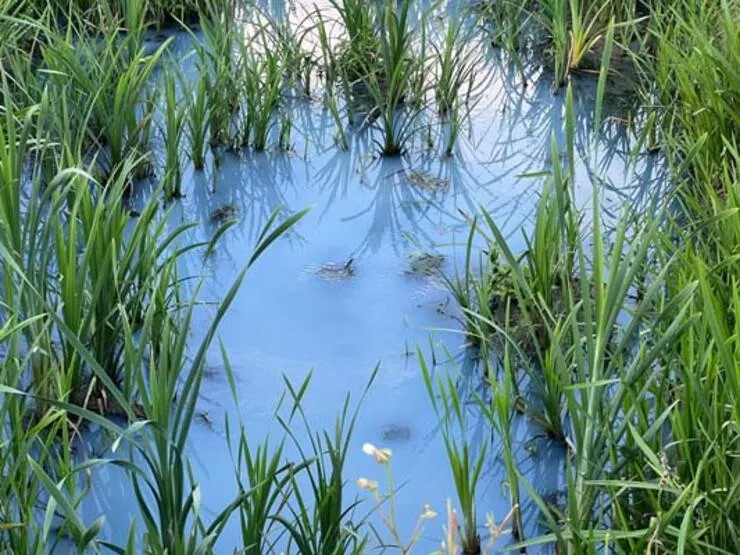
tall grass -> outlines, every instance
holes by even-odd
[[[715,211],[695,223],[702,231],[672,225],[675,213],[663,211],[646,220],[627,208],[609,236],[604,231],[598,189],[594,189],[587,231],[565,223],[581,221],[572,207],[573,170],[563,171],[555,161],[552,177],[559,202],[541,198],[535,229],[535,243],[529,242],[528,253],[543,251],[526,265],[511,249],[504,235],[486,211],[488,251],[500,251],[512,281],[512,294],[506,307],[517,305],[519,318],[529,327],[533,352],[516,351],[514,368],[521,368],[535,386],[528,404],[542,407],[542,416],[533,410],[534,420],[561,437],[570,452],[563,470],[567,480],[565,507],[549,506],[519,468],[515,468],[517,481],[540,510],[549,533],[518,542],[515,547],[531,547],[549,543],[576,552],[616,548],[627,551],[663,549],[681,551],[733,548],[737,539],[737,465],[731,453],[737,441],[737,326],[734,315],[737,298],[736,274],[738,221],[736,192],[721,200],[715,192],[711,197]],[[507,345],[521,344],[510,328],[508,307],[505,318],[474,314]],[[572,97],[569,90],[566,125],[568,168],[574,168]],[[504,434],[511,433],[510,408],[488,412],[493,426]],[[561,247],[537,249],[540,223],[550,243],[560,235]],[[573,255],[572,263],[563,264],[551,259],[554,251]],[[727,185],[737,191],[729,171]],[[696,241],[701,236],[701,247],[685,246]],[[553,286],[551,269],[560,276]]]
[[[413,58],[412,28],[409,19],[411,2],[405,0],[399,4],[388,0],[376,7],[375,14],[379,46],[378,53],[379,61],[369,58],[359,59],[358,63],[362,64],[362,80],[374,105],[370,113],[381,137],[374,139],[382,154],[392,156],[404,153],[415,131],[420,111],[412,106],[406,105],[405,100],[412,94],[411,86],[419,65],[426,61]],[[422,25],[426,24],[422,18]]]
[[[281,60],[278,54],[272,51],[265,45],[268,50],[261,55],[257,55],[251,47],[245,46],[241,51],[243,73],[240,77],[240,83],[245,113],[244,126],[242,134],[256,151],[261,151],[266,148],[270,132],[276,124],[284,69],[281,64]]]
[[[314,461],[306,470],[305,476],[297,476],[293,483],[294,498],[290,504],[291,520],[281,516],[275,517],[285,528],[290,537],[290,544],[303,553],[364,553],[368,543],[367,532],[363,530],[364,519],[355,515],[358,501],[345,501],[345,465],[360,407],[377,372],[377,368],[372,373],[362,397],[354,410],[350,413],[350,396],[347,396],[336,419],[333,434],[328,431],[319,432],[313,430],[302,406],[302,400],[307,389],[310,376],[297,388],[286,381],[286,389],[291,407],[289,418],[279,417],[283,430],[294,444],[303,459]],[[303,447],[295,426],[301,426],[308,440],[308,447]],[[303,493],[298,482],[302,479],[308,481],[307,495]]]
[[[115,35],[80,39],[77,45],[72,45],[68,36],[51,34],[48,45],[43,49],[44,63],[42,74],[48,75],[48,95],[55,103],[64,99],[70,109],[55,111],[58,118],[71,118],[71,122],[63,120],[57,121],[58,129],[70,128],[74,139],[85,137],[84,145],[98,154],[106,176],[112,176],[128,157],[138,158],[148,153],[150,137],[145,134],[147,120],[153,116],[149,113],[142,113],[149,80],[156,65],[167,47],[166,42],[153,54],[147,55],[142,47],[136,45],[137,34],[128,34],[123,45],[116,44],[118,39]],[[63,136],[58,130],[54,137]],[[133,52],[130,58],[126,53]]]
[[[475,52],[475,38],[466,20],[457,12],[449,20],[439,44],[433,43],[435,67],[437,74],[435,81],[435,95],[439,112],[444,117],[451,113],[465,90],[470,95],[476,77],[475,72],[480,71],[481,61],[481,52]]]
[[[0,469],[4,478],[0,487],[0,518],[4,526],[0,538],[0,547],[9,552],[37,552],[54,543],[41,526],[32,527],[28,525],[36,518],[38,497],[43,494],[43,487],[34,473],[33,460],[42,465],[52,457],[53,438],[66,430],[61,415],[50,414],[45,418],[29,426],[28,420],[35,409],[27,399],[4,394],[0,408],[3,425],[0,431]],[[19,337],[34,320],[21,321],[4,306],[5,321],[0,329],[0,340],[7,349],[4,353],[2,363],[3,383],[12,386],[20,385],[24,370],[29,363],[29,355],[21,351]]]
[[[232,3],[228,1],[208,2],[200,14],[200,24],[204,39],[201,43],[194,39],[201,79],[207,80],[205,86],[208,91],[208,99],[210,127],[210,140],[212,145],[230,145],[232,141],[232,119],[239,106],[239,88],[234,57],[236,48],[237,28],[233,17],[234,13]]]
[[[176,78],[169,72],[164,79],[164,113],[163,134],[165,157],[164,164],[163,187],[165,193],[168,198],[178,198],[182,196],[182,164],[180,159],[181,155],[185,124],[185,112],[181,105],[176,88]]]
[[[442,435],[460,506],[463,519],[460,534],[460,541],[465,554],[481,554],[481,539],[478,530],[476,491],[487,456],[487,443],[483,443],[476,452],[467,439],[466,419],[463,413],[463,407],[455,384],[450,377],[440,378],[434,383],[424,358],[419,350],[418,357],[427,390],[434,408],[442,423]],[[461,439],[456,438],[459,433]],[[439,397],[439,406],[436,404]]]
[[[477,41],[469,22],[459,13],[455,13],[450,18],[439,44],[432,42],[432,47],[434,51],[433,62],[436,73],[434,86],[436,105],[441,119],[447,130],[445,153],[450,156],[459,135],[463,117],[469,110],[476,88],[483,80],[479,74],[483,65],[483,51]]]
[[[688,2],[679,2],[663,7],[651,21],[650,33],[657,44],[655,55],[649,57],[641,67],[645,86],[645,103],[652,108],[665,130],[663,136],[667,154],[677,154],[676,165],[681,164],[681,158],[687,157],[698,182],[716,188],[732,182],[732,175],[724,177],[722,160],[733,160],[738,128],[737,92],[740,75],[737,70],[739,54],[737,28],[739,6],[736,0],[723,0],[710,4],[703,4],[699,9]]]
[[[55,18],[66,18],[72,15],[85,19],[92,25],[101,26],[115,26],[114,22],[135,10],[138,16],[148,25],[160,27],[167,24],[182,20],[191,22],[196,19],[200,8],[209,2],[206,0],[149,0],[145,3],[141,0],[128,0],[121,2],[109,0],[46,0],[42,2],[33,2],[21,1],[16,3],[20,5],[25,13],[33,17],[37,17],[48,14]]]
[[[210,103],[209,92],[209,79],[206,73],[200,73],[196,83],[191,90],[187,88],[188,92],[185,123],[190,144],[190,157],[195,169],[202,170],[205,166],[208,143],[209,124],[213,109]]]
[[[187,346],[195,300],[191,301],[178,318],[161,318],[161,302],[155,302],[160,295],[167,295],[175,274],[175,257],[170,257],[145,284],[152,302],[147,304],[138,322],[128,318],[129,314],[121,312],[120,325],[125,389],[112,379],[110,372],[80,338],[80,332],[67,324],[69,318],[43,299],[5,244],[0,246],[5,265],[5,278],[24,284],[45,310],[19,326],[10,319],[2,332],[21,333],[35,320],[51,320],[73,351],[69,358],[78,360],[104,387],[107,395],[133,424],[125,430],[82,405],[69,402],[65,392],[32,389],[37,415],[30,433],[44,432],[37,447],[35,440],[22,438],[15,432],[13,446],[26,450],[26,454],[15,455],[9,452],[3,467],[10,472],[25,472],[26,476],[18,475],[13,487],[35,476],[41,478],[40,484],[50,495],[46,519],[60,506],[65,517],[63,526],[69,529],[81,550],[91,543],[99,545],[96,538],[101,522],[85,529],[76,516],[77,497],[73,485],[69,492],[30,458],[31,448],[39,449],[41,463],[47,455],[53,457],[54,430],[67,431],[65,415],[75,415],[82,421],[96,424],[115,434],[114,452],[123,439],[128,443],[132,454],[126,459],[87,462],[78,467],[69,461],[54,461],[54,472],[60,473],[61,484],[72,481],[74,475],[89,467],[104,464],[115,464],[127,469],[146,530],[143,547],[145,551],[187,553],[211,549],[230,515],[255,492],[242,492],[210,523],[204,525],[199,510],[199,492],[184,454],[202,378],[206,351],[219,322],[237,291],[248,269],[268,246],[304,214],[299,213],[274,226],[277,214],[270,218],[248,263],[221,304],[198,351],[190,359]],[[15,531],[14,521],[26,533],[8,540],[14,545],[44,544],[48,538],[48,524],[43,524],[44,535],[36,539],[34,498],[23,506],[11,501],[8,515],[17,515],[25,519],[8,518],[9,531]],[[14,381],[3,384],[3,412],[23,407],[25,395],[18,389],[23,384],[23,367],[19,367]],[[31,367],[33,351],[24,359],[21,342],[10,342],[16,346],[4,363],[8,371],[22,361]],[[23,412],[8,417],[23,418]],[[119,549],[106,542],[100,544]],[[38,407],[47,407],[42,414]],[[3,497],[3,504],[12,498]],[[26,458],[29,464],[20,466]]]
[[[157,332],[158,358],[140,366],[142,371],[137,374],[137,391],[146,421],[151,422],[151,443],[137,444],[137,450],[151,473],[150,477],[143,477],[137,467],[131,468],[130,477],[146,527],[149,547],[156,552],[166,550],[178,553],[193,553],[200,544],[211,548],[226,519],[252,492],[239,492],[234,501],[205,528],[199,514],[197,485],[192,482],[192,473],[184,455],[187,438],[194,416],[205,364],[205,355],[219,323],[237,292],[248,270],[268,246],[304,214],[298,213],[272,229],[276,214],[269,220],[251,257],[222,301],[200,346],[189,362],[187,342],[195,301],[191,302],[178,322],[166,320],[156,329],[150,326],[154,321],[154,315],[147,315],[141,334],[145,339]],[[137,348],[130,340],[127,350],[134,353]],[[152,505],[146,492],[147,488],[155,501]],[[170,266],[163,271],[165,275],[174,269]],[[145,353],[138,346],[140,356]],[[186,529],[193,525],[192,532]],[[145,363],[143,356],[139,361]]]
[[[338,13],[346,33],[346,40],[339,48],[340,54],[335,58],[345,74],[349,82],[357,82],[363,78],[378,60],[379,42],[376,31],[376,24],[373,4],[359,0],[330,0],[331,4]]]
[[[558,86],[562,86],[568,73],[581,67],[584,59],[604,38],[610,15],[610,4],[606,2],[592,2],[588,0],[540,0],[540,7],[542,13],[540,19],[550,35],[555,78]],[[619,25],[628,23],[624,21]]]

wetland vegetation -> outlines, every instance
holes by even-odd
[[[478,554],[507,550],[537,553],[738,553],[740,542],[740,0],[702,0],[323,0],[4,0],[0,8],[0,553],[407,553]]]

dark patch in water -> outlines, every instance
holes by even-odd
[[[390,424],[385,427],[382,432],[382,439],[389,442],[406,441],[410,438],[411,432],[409,428],[405,426],[401,426],[393,424]]]
[[[441,192],[447,190],[449,186],[449,181],[429,174],[421,171],[413,171],[406,174],[406,179],[409,184],[422,190],[430,192]]]
[[[210,216],[210,220],[212,223],[221,224],[227,221],[236,217],[239,211],[237,206],[234,204],[224,204],[213,211]]]

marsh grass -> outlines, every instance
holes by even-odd
[[[330,0],[331,5],[338,12],[347,37],[338,48],[338,54],[333,57],[345,73],[347,80],[351,83],[359,82],[370,72],[374,72],[379,55],[380,44],[376,31],[375,6],[370,2],[365,2],[361,0]],[[326,39],[322,39],[325,44]]]
[[[261,151],[266,148],[270,132],[277,123],[278,110],[283,82],[283,69],[281,57],[266,46],[266,51],[259,56],[248,47],[243,48],[241,54],[241,66],[243,72],[240,79],[245,118],[245,127],[242,131],[243,136],[249,136],[252,147],[257,151]]]
[[[483,18],[483,22],[490,31],[492,46],[505,48],[512,55],[514,63],[522,70],[522,59],[519,52],[527,38],[524,32],[531,16],[528,12],[526,4],[507,0],[501,1],[490,1],[482,2],[477,6],[478,12]]]
[[[493,46],[503,48],[511,58],[525,80],[524,65],[529,59],[535,59],[553,70],[555,90],[566,85],[569,74],[579,71],[597,73],[600,56],[603,52],[607,31],[612,24],[617,31],[619,48],[613,52],[612,64],[618,57],[619,67],[613,70],[622,79],[630,80],[635,78],[636,62],[653,46],[645,31],[649,11],[656,10],[656,19],[661,19],[659,12],[664,6],[664,2],[654,2],[649,5],[631,0],[602,1],[598,0],[538,0],[531,3],[503,2],[482,2],[477,11],[483,25],[488,30]],[[629,90],[631,86],[625,86],[623,90]]]
[[[459,102],[463,92],[467,92],[468,98],[471,93],[475,83],[475,72],[480,70],[482,59],[482,53],[476,47],[476,41],[473,29],[460,13],[455,13],[450,17],[440,40],[431,42],[434,53],[434,67],[437,73],[435,81],[435,93],[437,108],[443,118],[449,115],[455,105]]]
[[[124,199],[137,161],[126,161],[120,169],[118,178],[104,186],[95,181],[78,158],[78,168],[64,169],[71,152],[62,153],[57,161],[59,169],[51,182],[45,183],[37,170],[26,180],[22,175],[26,153],[24,144],[42,144],[30,152],[38,160],[48,157],[48,148],[34,136],[43,136],[36,126],[45,120],[30,115],[18,123],[15,113],[6,106],[4,125],[0,125],[3,173],[0,204],[4,218],[2,244],[22,273],[23,280],[9,271],[4,274],[4,299],[8,307],[29,317],[46,312],[46,305],[56,307],[64,326],[74,331],[76,340],[84,343],[113,382],[119,384],[123,382],[121,361],[125,319],[141,320],[145,306],[156,307],[159,321],[163,320],[172,298],[165,295],[161,304],[148,296],[148,285],[166,263],[189,249],[168,253],[167,249],[189,226],[181,226],[169,231],[157,217],[158,207],[155,199],[149,202],[135,223],[131,221]],[[55,395],[83,404],[95,404],[98,411],[121,410],[106,406],[101,394],[100,381],[92,380],[69,337],[47,319],[27,328],[27,343],[39,345],[32,358],[32,388],[42,397]],[[20,200],[29,194],[31,203],[25,204]]]
[[[314,461],[306,470],[305,476],[297,476],[292,489],[294,495],[289,507],[292,521],[281,515],[274,518],[284,526],[290,537],[290,544],[303,553],[364,553],[368,543],[367,532],[363,530],[365,518],[355,516],[358,500],[346,502],[344,493],[345,481],[345,465],[359,411],[378,370],[377,366],[372,373],[361,397],[354,410],[350,410],[350,396],[345,398],[335,422],[333,434],[328,431],[319,432],[313,429],[303,408],[303,398],[309,386],[310,376],[297,386],[285,381],[289,415],[277,417],[286,435],[294,445],[303,460]],[[295,426],[300,426],[308,440],[302,442],[295,430]],[[298,480],[308,481],[307,494],[303,493]]]
[[[3,448],[0,452],[0,469],[4,477],[0,490],[0,517],[3,523],[0,545],[4,549],[14,552],[39,552],[43,547],[55,544],[54,538],[49,537],[48,530],[38,527],[32,530],[27,528],[27,523],[32,521],[36,514],[38,497],[43,494],[43,486],[37,478],[33,461],[42,465],[52,456],[53,438],[64,430],[64,420],[52,414],[32,425],[27,423],[35,408],[26,398],[3,394],[0,411],[4,424],[1,434]],[[6,319],[0,328],[0,339],[7,348],[2,365],[4,384],[20,386],[24,370],[29,362],[29,356],[21,351],[19,337],[32,324],[34,319],[21,321],[5,312]]]
[[[462,515],[462,525],[460,533],[460,542],[465,554],[481,554],[481,539],[478,530],[477,503],[476,494],[484,464],[488,454],[488,443],[482,443],[476,451],[466,437],[468,432],[464,410],[458,392],[457,386],[450,377],[439,377],[435,384],[422,354],[419,350],[417,354],[422,373],[430,400],[441,422],[442,435]]]
[[[167,41],[154,54],[148,55],[134,43],[138,38],[133,34],[127,36],[123,48],[116,44],[117,36],[96,38],[78,38],[78,44],[72,45],[66,37],[52,35],[49,40],[49,46],[44,49],[44,66],[42,73],[47,73],[51,90],[47,93],[55,101],[63,98],[74,111],[59,111],[58,114],[73,118],[72,137],[86,137],[85,145],[99,156],[106,176],[112,176],[128,157],[138,158],[149,152],[149,136],[145,134],[147,120],[152,117],[152,113],[141,113],[149,80],[156,65],[167,48]],[[59,121],[59,130],[69,126],[69,122]],[[134,53],[130,59],[125,53],[129,51],[128,44]]]
[[[32,17],[47,16],[57,19],[64,19],[73,16],[79,17],[85,20],[92,26],[115,29],[117,21],[133,13],[144,23],[148,26],[160,27],[180,21],[195,22],[202,6],[211,3],[220,2],[225,0],[146,0],[127,0],[123,2],[117,2],[110,0],[48,0],[44,2],[17,2],[22,8],[24,13]]]
[[[533,237],[523,258],[515,254],[492,218],[482,213],[487,224],[488,252],[501,252],[511,286],[504,317],[476,314],[470,294],[465,297],[464,311],[482,322],[477,328],[502,337],[504,378],[489,372],[494,401],[487,415],[503,438],[512,433],[510,397],[515,374],[523,371],[535,386],[530,405],[542,407],[529,415],[567,446],[565,507],[549,506],[512,458],[506,471],[539,509],[549,533],[520,541],[511,548],[531,548],[555,542],[559,549],[579,552],[615,548],[627,551],[661,549],[696,552],[735,544],[737,502],[730,500],[737,485],[736,462],[729,453],[737,440],[737,323],[733,313],[737,303],[736,267],[737,217],[737,185],[730,164],[714,161],[710,167],[702,162],[703,139],[682,157],[677,176],[694,165],[706,181],[698,197],[688,182],[680,189],[678,213],[659,206],[649,219],[626,208],[609,236],[601,219],[600,194],[595,187],[586,230],[572,199],[574,147],[572,93],[569,87],[566,103],[566,169],[558,167],[558,152],[550,175],[554,188],[540,200]],[[527,355],[517,347],[522,343],[511,326],[514,305],[535,346]],[[538,248],[539,237],[557,240],[555,249]],[[726,197],[713,192],[719,174]],[[737,158],[737,149],[727,145],[732,160]],[[699,205],[710,211],[696,219]],[[602,100],[597,99],[597,131]],[[687,219],[699,227],[685,229]],[[512,450],[505,442],[504,455]]]
[[[232,459],[236,460],[234,473],[239,483],[239,491],[245,493],[251,491],[251,495],[246,495],[238,510],[242,541],[245,553],[252,554],[263,553],[272,550],[270,533],[272,515],[280,511],[286,497],[283,491],[292,479],[296,469],[283,465],[283,443],[271,450],[269,443],[252,448],[249,444],[243,426],[239,434],[237,455],[232,454]],[[241,477],[245,472],[248,482],[243,483]],[[282,484],[276,477],[284,476]]]
[[[25,146],[30,143],[36,121],[32,116],[19,123],[14,112],[6,108],[1,135],[3,238],[0,248],[4,261],[5,296],[11,315],[17,309],[38,314],[16,326],[12,316],[2,326],[2,339],[12,347],[2,365],[8,379],[3,386],[3,414],[20,423],[8,439],[21,451],[3,451],[2,468],[13,478],[12,487],[4,490],[0,505],[4,515],[3,545],[25,552],[70,537],[78,549],[107,547],[117,552],[133,553],[136,548],[136,530],[133,526],[126,546],[117,546],[96,538],[103,524],[102,518],[87,526],[78,518],[77,507],[86,490],[77,491],[75,477],[102,465],[114,464],[127,471],[144,527],[142,550],[156,552],[189,553],[211,551],[231,514],[240,513],[245,548],[259,554],[266,547],[271,523],[280,522],[294,534],[293,542],[319,538],[330,552],[346,552],[345,547],[363,545],[358,535],[346,534],[344,521],[348,514],[341,497],[343,463],[356,413],[346,429],[347,407],[338,421],[335,439],[318,435],[310,444],[316,455],[292,464],[283,462],[283,448],[250,447],[241,429],[237,459],[246,467],[249,482],[241,485],[233,501],[209,522],[205,522],[200,507],[201,494],[184,453],[202,378],[205,353],[218,325],[249,267],[268,246],[304,214],[298,213],[277,226],[277,213],[269,219],[250,260],[219,307],[200,348],[192,356],[187,346],[195,299],[176,312],[167,312],[169,300],[177,297],[176,257],[197,245],[166,253],[184,225],[164,236],[165,220],[156,220],[157,202],[151,200],[124,241],[122,234],[129,218],[121,200],[134,162],[125,162],[116,181],[102,188],[83,170],[61,170],[51,188],[42,190],[37,179],[31,191],[48,205],[32,204],[28,213],[20,200]],[[96,424],[116,437],[112,458],[75,463],[70,459],[70,429],[78,430],[86,423]],[[24,254],[53,252],[57,257],[40,259],[61,269],[61,292],[47,284],[50,275]],[[131,423],[123,428],[98,413],[107,411],[91,402],[104,400]],[[310,470],[314,487],[304,495],[297,488],[296,476],[315,462],[317,470]],[[32,526],[37,520],[36,500],[41,490],[48,492],[43,529]],[[20,391],[28,367],[52,387],[35,382],[30,394]],[[287,498],[295,499],[295,523],[280,516]],[[60,433],[64,441],[61,460],[46,457]],[[50,327],[62,342],[58,357],[51,355]],[[55,513],[62,518],[62,527],[54,533],[47,524]],[[315,523],[304,529],[308,506],[316,506]],[[28,334],[31,349],[26,356],[19,334]],[[90,290],[90,305],[77,295],[79,289]],[[171,106],[175,88],[173,77],[167,85]],[[122,445],[128,446],[128,457],[115,457]],[[35,414],[30,429],[25,424],[31,411]],[[82,391],[83,402],[75,401],[75,391]],[[57,249],[45,249],[43,241],[54,244]],[[120,244],[124,251],[111,250],[110,245]],[[41,364],[36,346],[43,346]],[[56,373],[52,367],[58,360],[62,365]],[[91,341],[85,330],[94,326]],[[294,414],[301,399],[294,397]],[[34,224],[47,233],[35,233]],[[38,449],[41,456],[29,458]]]
[[[178,321],[165,320],[157,329],[158,357],[141,366],[137,375],[136,392],[151,431],[150,439],[136,444],[136,449],[150,471],[150,476],[143,475],[136,465],[127,465],[130,478],[147,531],[145,537],[150,549],[160,552],[164,550],[180,553],[191,553],[203,548],[211,549],[227,518],[252,494],[258,495],[260,490],[239,491],[234,500],[206,527],[201,520],[199,502],[200,493],[184,453],[202,381],[206,352],[215,335],[217,326],[237,292],[249,269],[269,245],[304,215],[300,212],[277,225],[275,213],[268,221],[262,232],[251,256],[222,301],[199,347],[192,357],[188,356],[187,342],[195,301],[191,301]],[[145,341],[154,334],[155,315],[150,312],[145,317],[138,346],[129,341],[126,346],[134,361],[146,362]],[[146,490],[151,494],[155,502],[151,502]],[[171,267],[165,269],[165,273],[173,271]],[[193,526],[192,531],[187,531],[186,526]]]
[[[233,17],[234,11],[230,1],[209,2],[200,12],[200,25],[204,41],[198,41],[194,34],[191,34],[198,59],[198,67],[201,78],[206,81],[208,111],[210,126],[210,141],[212,146],[230,146],[232,142],[232,120],[239,107],[240,89],[235,58],[237,34],[237,27]]]
[[[330,92],[327,97],[327,108],[334,122],[336,129],[334,137],[335,144],[342,150],[346,150],[349,148],[349,144],[347,134],[344,128],[344,124],[339,111],[336,96]]]
[[[504,374],[503,379],[497,380],[492,367],[487,360],[485,366],[489,381],[493,389],[490,406],[484,406],[484,402],[479,402],[483,413],[487,418],[493,429],[497,431],[501,438],[503,462],[506,473],[511,509],[513,537],[524,542],[524,526],[521,513],[521,499],[519,473],[515,457],[515,448],[511,435],[512,424],[516,410],[515,406],[519,397],[519,393],[511,353],[511,346],[507,343],[503,349],[503,366]]]
[[[181,156],[186,114],[176,88],[176,79],[172,73],[167,73],[164,79],[164,116],[163,133],[165,157],[164,163],[163,188],[166,196],[171,199],[182,197],[182,169]]]
[[[383,155],[392,156],[404,153],[416,130],[421,110],[408,104],[407,99],[412,92],[412,84],[420,64],[425,64],[425,61],[414,57],[414,47],[409,12],[411,8],[411,2],[405,0],[398,5],[394,2],[387,0],[377,7],[375,14],[377,33],[379,45],[379,60],[364,58],[357,60],[362,66],[362,81],[373,104],[373,108],[368,117],[373,119],[380,138],[374,139]],[[426,24],[423,17],[420,26]]]
[[[486,81],[482,72],[484,52],[481,48],[474,33],[474,28],[459,11],[450,17],[440,40],[431,42],[434,53],[431,62],[435,71],[434,89],[436,105],[443,127],[446,131],[445,154],[451,156],[460,133],[463,118],[472,108],[471,103],[478,97],[476,88]]]
[[[687,1],[664,7],[658,17],[651,21],[650,34],[659,45],[655,54],[641,64],[642,80],[651,84],[644,91],[654,97],[645,99],[665,131],[662,142],[669,152],[677,154],[676,165],[682,164],[681,158],[691,159],[691,170],[701,182],[711,183],[717,188],[728,182],[722,174],[724,159],[733,160],[738,125],[737,88],[740,78],[737,71],[739,53],[737,30],[738,3],[732,0],[723,0],[696,10]]]
[[[209,125],[213,109],[210,103],[209,94],[209,79],[206,73],[200,73],[196,82],[191,89],[184,84],[183,88],[188,92],[186,104],[186,112],[185,123],[190,146],[190,157],[195,169],[202,170],[205,166],[209,140]]]
[[[50,415],[69,413],[112,432],[117,439],[113,446],[114,454],[123,440],[129,444],[129,459],[94,460],[75,466],[56,466],[64,477],[61,483],[85,469],[104,464],[114,464],[127,469],[146,530],[143,548],[157,552],[191,553],[212,548],[227,519],[253,491],[242,492],[208,525],[203,524],[199,502],[200,494],[185,456],[185,445],[192,422],[202,379],[205,354],[219,322],[237,291],[248,269],[268,246],[304,214],[298,213],[276,226],[276,213],[269,219],[252,256],[221,304],[197,352],[187,361],[187,342],[195,301],[190,301],[179,319],[159,319],[157,303],[148,304],[135,339],[132,325],[126,318],[122,321],[125,364],[131,389],[124,395],[92,353],[77,337],[77,333],[48,305],[46,315],[54,321],[79,358],[133,423],[126,429],[86,408],[52,397],[30,396],[50,408],[38,421],[40,426],[50,426]],[[47,507],[47,520],[57,507],[65,516],[65,527],[72,533],[79,549],[95,543],[102,521],[85,528],[76,515],[77,497],[71,499],[35,461],[29,460],[33,473],[50,495]],[[168,287],[174,274],[173,258],[159,272],[157,278],[147,281],[154,297],[162,291],[160,283]],[[10,271],[24,283],[27,279],[6,248],[2,246],[2,255]],[[3,399],[22,399],[27,395],[13,387],[2,385]],[[29,283],[32,295],[41,296]],[[18,541],[28,541],[34,531]],[[29,522],[34,522],[34,516],[28,513]],[[13,331],[20,331],[24,326],[17,326]],[[31,444],[24,440],[19,446]]]
[[[496,280],[494,278],[498,268],[491,263],[491,259],[496,259],[495,253],[481,253],[477,261],[477,269],[472,265],[475,264],[473,242],[479,227],[475,217],[470,223],[470,228],[466,242],[465,261],[462,271],[456,271],[454,276],[442,275],[447,288],[461,309],[463,326],[465,330],[467,341],[471,344],[485,349],[487,341],[493,330],[486,322],[493,322],[492,302]]]

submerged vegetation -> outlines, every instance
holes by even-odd
[[[495,440],[475,447],[468,439],[463,395],[453,377],[438,375],[419,350],[419,364],[440,428],[461,517],[450,504],[442,553],[482,553],[501,546],[506,533],[509,550],[554,545],[558,552],[737,552],[740,547],[740,152],[740,1],[553,0],[434,3],[425,10],[410,0],[331,0],[326,11],[308,5],[298,25],[236,0],[13,0],[0,3],[0,471],[0,552],[18,552],[215,553],[228,523],[237,521],[243,552],[364,553],[376,547],[410,554],[436,514],[425,505],[416,523],[398,522],[390,449],[364,446],[386,473],[387,491],[369,478],[358,481],[374,508],[347,494],[347,458],[360,404],[341,403],[333,434],[314,430],[301,404],[310,384],[285,382],[285,395],[275,414],[283,433],[279,442],[249,440],[244,422],[225,422],[235,481],[233,500],[214,514],[206,512],[186,448],[216,331],[252,264],[306,213],[270,214],[241,270],[192,346],[200,286],[180,263],[191,250],[208,254],[241,213],[230,203],[210,213],[211,240],[193,243],[188,232],[194,225],[172,219],[188,175],[213,172],[227,153],[290,155],[292,133],[303,132],[290,114],[294,102],[319,100],[328,112],[338,146],[349,150],[359,136],[385,157],[430,150],[452,158],[486,83],[489,56],[506,55],[526,86],[540,65],[551,70],[553,88],[566,96],[563,129],[554,129],[549,166],[535,176],[544,185],[521,253],[491,212],[470,214],[464,266],[441,279],[460,308],[463,332],[477,351],[480,385],[472,400]],[[595,176],[599,151],[576,133],[573,80],[579,73],[595,80],[594,138],[619,118],[633,136],[633,156],[662,154],[671,170],[672,190],[646,207],[624,206],[614,226],[603,219],[599,183],[594,176],[591,206],[579,206],[575,191],[585,166]],[[96,470],[109,465],[123,471],[140,513],[121,546],[104,535],[104,516],[88,523],[80,511]],[[565,504],[553,504],[521,466],[515,426],[527,418],[564,449]],[[498,524],[475,501],[485,463],[498,455],[503,462],[510,513]],[[420,252],[408,259],[409,273],[428,277],[446,272],[445,255]],[[446,179],[411,171],[405,184],[431,196],[451,188]],[[86,456],[85,436],[94,427],[112,437],[106,457]],[[354,276],[357,262],[354,258],[316,271],[332,281]],[[236,405],[235,378],[226,349],[220,344],[223,364]],[[605,115],[605,98],[622,96],[623,113]],[[177,30],[188,39],[187,53],[166,36]]]

